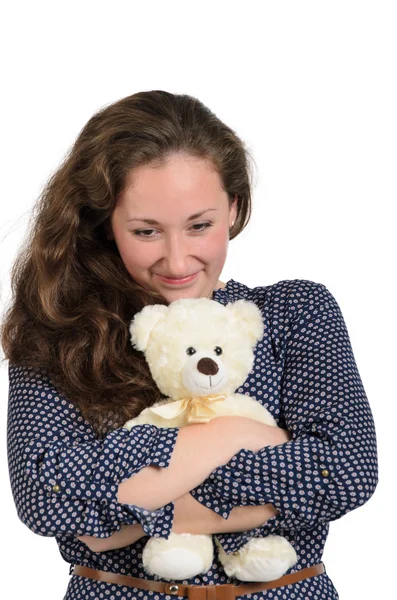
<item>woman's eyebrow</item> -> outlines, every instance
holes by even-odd
[[[127,222],[135,221],[139,221],[144,222],[151,225],[160,225],[158,224],[160,223],[153,219],[143,218],[130,218],[132,219],[127,219]],[[188,222],[200,217],[207,212],[211,211],[215,211],[218,210],[214,208],[210,208],[194,214],[190,216],[187,220],[187,222]]]

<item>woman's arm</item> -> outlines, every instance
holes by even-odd
[[[189,492],[174,501],[174,515],[172,533],[210,534],[247,531],[261,526],[278,513],[272,504],[257,506],[245,506],[233,508],[227,520],[222,517],[193,498]],[[241,434],[241,425],[248,428],[252,436],[246,448],[263,448],[264,441],[273,446],[287,442],[290,438],[290,433],[282,429],[261,424],[249,419],[234,417],[220,417],[212,420],[214,436],[219,440],[225,426],[230,436],[230,427],[240,423],[239,430]],[[120,548],[133,544],[145,535],[142,528],[139,524],[122,526],[121,530],[104,539],[91,536],[79,536],[78,539],[84,543],[94,552],[103,552]],[[208,437],[202,436],[201,442],[212,438],[207,424],[205,433]],[[182,437],[182,443],[189,447],[188,442],[189,436]],[[193,425],[180,431],[179,435],[184,431],[193,431]],[[196,426],[203,431],[203,425]],[[179,465],[183,462],[183,454]],[[189,459],[188,453],[184,458]],[[147,472],[150,468],[144,468]],[[228,419],[233,419],[232,423]]]
[[[175,428],[164,429],[149,425],[139,425],[131,431],[121,428],[112,431],[100,440],[76,407],[56,389],[46,374],[33,368],[9,365],[8,451],[9,469],[12,491],[20,520],[35,533],[44,536],[55,536],[59,534],[75,536],[90,535],[106,538],[123,526],[142,522],[147,534],[167,537],[171,531],[173,508],[171,504],[151,515],[137,507],[117,503],[118,483],[149,465],[156,465],[157,469],[167,468],[179,430]]]
[[[298,284],[286,282],[294,288],[285,294],[294,308],[293,317],[283,331],[288,333],[288,338],[280,341],[279,347],[285,349],[283,378],[281,389],[281,398],[286,425],[292,434],[292,439],[287,443],[273,447],[265,447],[256,453],[243,449],[226,465],[215,470],[204,484],[190,492],[198,501],[209,504],[213,498],[217,499],[216,509],[226,518],[233,506],[273,504],[280,514],[264,527],[262,534],[274,533],[280,528],[290,530],[311,528],[337,519],[365,503],[373,494],[378,481],[376,436],[372,414],[355,361],[346,325],[339,307],[331,293],[321,284],[303,281]],[[302,296],[300,290],[305,290],[307,301]],[[233,549],[239,549],[240,540]]]
[[[181,477],[182,485],[177,481],[173,481],[175,488],[184,489],[191,485],[191,468],[192,464],[197,468],[196,452],[202,458],[198,468],[211,470],[211,464],[229,460],[229,452],[235,453],[236,443],[239,450],[241,445],[254,451],[267,443],[272,446],[286,442],[290,439],[290,433],[282,429],[269,426],[241,417],[218,417],[204,426],[201,424],[187,427],[180,430],[169,467],[166,472],[170,471],[174,460],[174,465],[171,471],[171,478]],[[174,515],[172,533],[208,534],[246,531],[264,524],[271,517],[279,513],[271,504],[259,506],[234,507],[227,520],[194,499],[188,492],[174,500]],[[140,524],[122,525],[120,531],[115,532],[109,538],[99,538],[87,535],[77,537],[85,544],[94,552],[103,552],[131,545],[145,535]],[[164,472],[151,467],[147,467],[126,481],[125,492],[132,503],[146,502],[145,508],[152,510],[159,508],[158,495],[155,501],[151,501],[146,483],[139,481],[141,473],[146,472],[145,476],[152,486],[168,486],[167,482],[160,483],[158,475]],[[137,480],[143,487],[138,489]],[[166,503],[170,501],[164,495]],[[219,439],[224,439],[221,446]],[[164,490],[166,494],[170,491]]]
[[[121,481],[134,479],[133,474],[150,467],[162,485],[161,470],[168,470],[176,441],[182,431],[176,428],[164,429],[149,425],[140,425],[129,431],[122,428],[112,431],[104,439],[98,439],[89,424],[84,421],[77,408],[59,393],[45,374],[35,369],[9,365],[10,378],[8,422],[8,453],[11,487],[20,520],[35,533],[44,536],[63,534],[107,538],[124,526],[142,523],[146,534],[167,537],[172,529],[173,505],[159,502],[158,510],[150,515],[137,504],[120,504],[117,500],[118,488]],[[214,457],[205,456],[208,464],[199,483],[217,466],[228,461],[234,452],[244,446],[225,441],[222,446],[212,437]],[[193,449],[200,446],[192,435],[190,451],[185,454],[182,461],[191,470],[199,463]],[[205,433],[212,430],[211,436],[215,436],[215,426],[197,425],[202,436],[201,447],[206,444]],[[182,487],[182,491],[176,490],[175,499],[190,490]],[[162,492],[154,487],[154,493]],[[254,428],[255,423],[247,419]]]
[[[227,520],[201,504],[188,493],[174,502],[174,517],[172,533],[212,534],[216,533],[239,532],[246,531],[261,526],[270,518],[279,512],[270,504],[260,506],[234,507]],[[133,544],[145,535],[140,524],[125,526],[108,538],[97,538],[90,536],[78,536],[79,540],[86,544],[92,552],[104,552],[128,546]]]
[[[219,417],[204,425],[198,424],[180,428],[168,468],[164,469],[150,466],[146,467],[118,485],[118,502],[125,504],[133,504],[148,510],[156,510],[183,496],[206,479],[215,468],[226,463],[239,451],[243,448],[255,452],[267,445],[273,446],[288,441],[290,437],[288,432],[282,429],[266,425],[245,417],[231,417]]]

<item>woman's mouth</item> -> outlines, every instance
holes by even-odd
[[[162,282],[173,285],[181,285],[186,284],[191,282],[198,276],[199,272],[196,272],[196,273],[179,278],[166,277],[161,275],[157,274],[156,275]]]

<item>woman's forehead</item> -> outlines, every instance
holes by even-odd
[[[124,209],[126,219],[157,219],[157,215],[163,211],[165,218],[171,210],[177,212],[187,220],[195,214],[208,210],[219,210],[227,198],[227,194],[223,189],[219,175],[208,161],[192,157],[178,157],[171,158],[160,166],[144,165],[136,168],[128,175],[125,189],[118,195],[118,205]]]
[[[137,195],[144,193],[149,196],[152,191],[157,192],[159,187],[166,192],[168,187],[177,192],[189,192],[198,186],[203,186],[213,188],[216,190],[223,189],[219,175],[210,160],[184,155],[180,155],[173,155],[159,165],[148,164],[142,165],[131,170],[126,178],[125,192]]]

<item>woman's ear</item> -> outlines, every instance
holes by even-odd
[[[238,203],[238,194],[235,194],[235,195],[234,199],[230,205],[229,212],[229,228],[233,227],[237,217]]]

